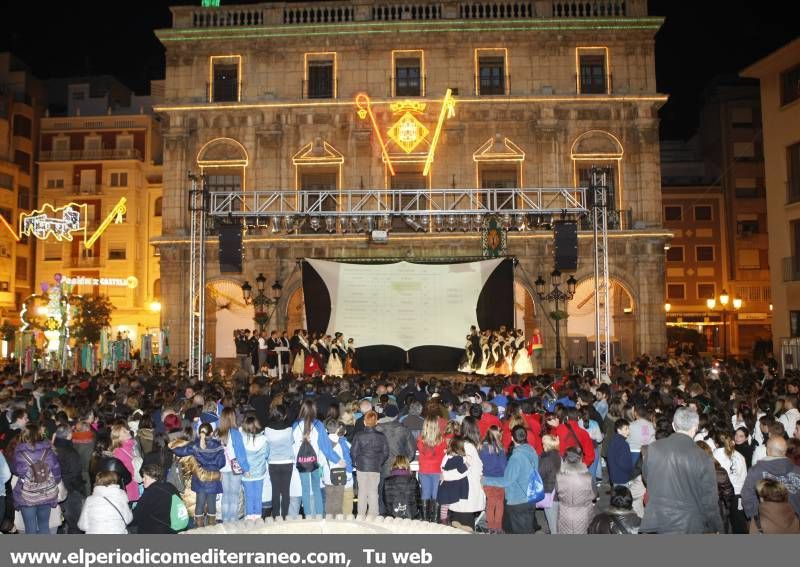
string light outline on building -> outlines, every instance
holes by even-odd
[[[45,203],[42,208],[26,213],[20,213],[19,220],[19,235],[17,235],[11,226],[3,219],[3,223],[15,238],[18,241],[22,235],[32,236],[41,240],[46,240],[52,235],[58,241],[73,241],[72,233],[83,232],[85,249],[90,249],[112,222],[120,225],[123,221],[123,217],[127,210],[127,198],[122,196],[104,220],[87,240],[87,226],[85,221],[87,204],[71,202],[58,208],[49,203]],[[60,212],[61,218],[56,217]]]
[[[375,134],[381,148],[383,158],[392,176],[395,176],[395,171],[377,122],[371,107],[371,101],[369,96],[364,93],[359,93],[356,98],[357,113],[360,119],[364,120],[369,117]]]

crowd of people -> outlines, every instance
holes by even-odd
[[[48,373],[18,375],[10,367],[0,374],[0,528],[5,533],[175,533],[188,528],[249,519],[348,514],[413,518],[483,533],[800,533],[800,435],[797,374],[779,378],[768,365],[753,366],[745,362],[712,363],[697,357],[644,358],[614,365],[609,384],[590,374],[513,373],[509,376],[457,375],[450,377],[363,375],[354,370],[345,379],[306,373],[313,340],[349,354],[340,337],[309,337],[300,330],[288,342],[302,345],[280,378],[266,362],[255,375],[242,359],[242,369],[230,374],[212,372],[202,382],[185,375],[182,366],[95,375]],[[487,333],[478,333],[478,344],[493,344]],[[519,337],[497,333],[508,344]],[[304,368],[293,366],[299,354]]]

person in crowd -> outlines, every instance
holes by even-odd
[[[404,456],[409,462],[413,460],[416,452],[416,442],[411,431],[401,423],[398,420],[399,411],[396,405],[390,403],[383,406],[383,416],[378,421],[377,430],[385,435],[389,449],[389,453],[388,458],[384,461],[381,473],[381,479],[383,480],[388,477],[391,472],[394,459],[398,456]]]
[[[142,466],[142,476],[144,489],[142,495],[133,511],[133,521],[130,526],[135,528],[137,534],[173,534],[178,532],[172,528],[171,515],[175,496],[180,500],[180,495],[175,487],[164,480],[164,471],[158,463],[149,463]]]
[[[353,492],[354,481],[353,476],[353,466],[351,458],[351,447],[345,436],[345,426],[335,419],[326,419],[325,425],[333,452],[339,457],[335,463],[326,458],[321,459],[323,470],[322,476],[324,485],[325,511],[326,515],[352,514],[354,497]],[[337,467],[336,462],[345,461],[345,467]]]
[[[317,409],[313,400],[307,398],[301,405],[297,420],[293,427],[293,448],[294,456],[300,475],[303,508],[306,518],[324,514],[321,484],[321,469],[319,465],[319,459],[323,457],[336,464],[336,468],[343,468],[347,465],[344,460],[339,458],[332,448],[327,431],[322,423],[317,417]]]
[[[736,428],[734,435],[735,450],[744,457],[747,469],[749,469],[752,465],[753,454],[756,447],[754,444],[755,442],[751,437],[748,429],[749,428],[742,426]]]
[[[10,481],[12,476],[10,468],[2,451],[0,451],[0,521],[5,513],[6,507],[6,483]]]
[[[718,500],[719,511],[723,530],[723,533],[730,533],[730,506],[736,497],[733,486],[728,473],[713,456],[713,451],[709,445],[703,441],[697,441],[694,443],[710,457],[714,464],[717,484]]]
[[[767,456],[751,467],[747,474],[741,490],[741,501],[746,518],[752,520],[758,513],[759,501],[756,488],[759,481],[768,478],[776,480],[786,487],[788,494],[788,500],[795,513],[800,517],[800,467],[796,466],[791,460],[786,457],[787,443],[783,437],[771,436],[767,442]]]
[[[100,471],[96,477],[92,494],[86,499],[78,521],[78,528],[87,534],[128,534],[127,526],[133,521],[133,515],[129,506],[129,495],[120,488],[118,475],[114,472],[106,471]]]
[[[406,415],[401,417],[400,421],[406,428],[410,430],[415,440],[418,439],[422,431],[424,423],[424,419],[422,416],[423,405],[418,401],[414,399],[407,405],[408,411]]]
[[[473,530],[477,515],[485,509],[486,499],[481,482],[483,475],[483,466],[478,450],[481,444],[480,432],[477,420],[471,416],[465,416],[461,423],[460,432],[464,442],[464,458],[467,468],[468,493],[466,498],[462,498],[449,505],[448,516],[452,523],[456,523],[466,529]],[[447,480],[448,475],[443,471],[443,480]]]
[[[279,403],[272,406],[264,433],[266,439],[268,471],[272,489],[272,517],[279,517],[286,518],[288,514],[291,500],[290,491],[292,477],[295,466],[292,429],[294,418],[293,412],[284,403]]]
[[[12,496],[15,508],[21,512],[26,534],[48,535],[50,531],[49,521],[52,509],[58,506],[59,483],[61,479],[60,465],[51,443],[45,439],[43,429],[38,424],[26,422],[14,450],[11,471],[19,479],[13,489]]]
[[[412,519],[417,519],[417,506],[419,490],[419,484],[412,474],[409,461],[404,455],[398,455],[394,460],[390,474],[384,482],[383,498],[386,515],[397,518]]]
[[[449,506],[469,496],[469,482],[467,478],[467,472],[468,468],[465,459],[465,440],[460,437],[454,437],[449,440],[445,456],[441,466],[442,479],[437,494],[437,501],[440,507],[440,523],[448,523]]]
[[[543,509],[550,534],[557,534],[558,506],[558,501],[555,497],[556,493],[556,482],[557,476],[560,471],[562,462],[559,449],[559,440],[557,436],[547,434],[542,437],[543,451],[539,458],[539,472],[544,486],[545,494],[544,499],[537,504],[537,508]]]
[[[788,502],[789,492],[786,486],[775,479],[766,478],[757,482],[756,489],[759,501],[757,514],[751,519],[749,534],[800,534],[800,518]]]
[[[800,419],[800,410],[798,410],[798,399],[796,394],[794,395],[788,395],[784,397],[784,403],[783,405],[784,411],[777,420],[784,426],[784,430],[789,436],[794,433],[796,425]]]
[[[239,502],[241,493],[243,489],[242,482],[242,476],[250,471],[249,463],[242,433],[237,427],[236,411],[231,407],[227,407],[222,410],[216,435],[225,450],[226,464],[221,470],[222,484],[223,489],[221,503],[221,516],[222,522],[233,522],[239,518]]]
[[[556,434],[559,438],[560,449],[562,457],[565,456],[567,449],[574,447],[580,448],[583,461],[586,466],[591,467],[594,462],[594,444],[588,432],[579,426],[578,420],[580,415],[577,409],[572,408],[566,411],[563,421],[556,429]]]
[[[214,525],[216,521],[216,495],[222,493],[221,470],[226,464],[224,448],[218,439],[212,437],[213,429],[210,424],[205,423],[200,426],[197,437],[193,442],[183,445],[175,446],[172,450],[178,457],[193,457],[195,464],[191,478],[191,488],[196,496],[194,511],[194,521],[196,527],[202,527],[206,525]]]
[[[632,510],[633,498],[629,489],[625,486],[618,485],[613,488],[610,500],[610,506],[607,511],[599,513],[589,523],[588,534],[611,534],[622,535],[638,533],[641,520],[637,514]]]
[[[379,492],[380,474],[384,463],[389,457],[390,453],[388,441],[385,435],[376,429],[378,422],[378,415],[375,411],[371,410],[365,414],[363,422],[364,429],[355,434],[354,442],[351,447],[351,458],[357,472],[359,494],[358,501],[358,516],[363,517],[375,515],[379,515]]]
[[[267,473],[267,439],[263,432],[263,428],[257,417],[252,414],[245,417],[241,426],[241,432],[248,470],[243,472],[241,484],[244,493],[245,507],[245,519],[252,520],[260,519],[262,515],[262,493],[265,477]],[[238,492],[237,494],[237,510],[238,508]]]
[[[527,443],[527,428],[518,425],[512,431],[513,447],[502,477],[499,481],[492,478],[487,477],[485,481],[487,485],[497,484],[504,489],[505,506],[503,512],[503,524],[507,533],[514,534],[533,534],[538,528],[535,517],[535,503],[528,501],[528,494],[529,481],[533,471],[538,471],[538,457],[534,449]]]
[[[560,471],[557,476],[556,485],[557,497],[559,502],[557,528],[557,534],[586,534],[593,515],[596,490],[594,483],[586,465],[580,446],[574,446],[566,449]]]
[[[627,438],[630,450],[632,465],[636,464],[640,457],[642,447],[647,445],[655,440],[655,426],[651,421],[649,412],[644,404],[640,404],[634,407],[633,414],[634,419],[630,424],[630,432]]]
[[[433,522],[437,522],[439,518],[437,497],[441,471],[441,466],[448,442],[443,437],[440,425],[440,418],[435,415],[429,415],[425,418],[421,433],[417,440],[417,448],[419,469],[418,474],[421,490],[422,520]]]
[[[498,426],[492,424],[487,431],[480,448],[479,453],[483,466],[484,475],[483,480],[483,489],[486,495],[486,512],[487,526],[490,531],[498,533],[502,532],[503,513],[505,497],[503,479],[507,469],[507,457],[502,441],[502,432]]]
[[[72,429],[66,425],[59,425],[53,436],[53,449],[57,456],[61,472],[61,479],[67,492],[67,497],[61,504],[62,511],[64,518],[64,532],[68,534],[79,533],[77,524],[80,516],[84,498],[84,489],[80,456],[71,443]]]
[[[725,431],[717,432],[716,441],[717,447],[713,452],[714,458],[727,473],[735,494],[729,504],[729,511],[730,533],[743,534],[748,532],[747,520],[744,514],[741,503],[741,490],[747,474],[747,468],[745,458],[735,448],[733,436]]]
[[[609,480],[612,486],[627,486],[633,477],[634,467],[634,461],[631,456],[630,445],[626,442],[630,432],[630,423],[626,420],[620,417],[615,424],[615,433],[608,447],[607,462]]]
[[[673,419],[674,434],[648,445],[647,458],[642,467],[642,477],[648,491],[649,501],[642,519],[640,531],[644,533],[718,533],[723,529],[718,506],[718,495],[713,464],[693,442],[699,426],[699,415],[690,407],[680,407],[675,412]]]
[[[128,471],[130,475],[130,480],[125,487],[129,502],[136,502],[139,498],[139,487],[138,483],[139,475],[137,468],[141,463],[141,459],[137,454],[136,443],[126,422],[119,421],[112,425],[111,432],[111,444],[110,448],[112,455],[122,463]]]

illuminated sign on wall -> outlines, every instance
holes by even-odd
[[[127,278],[94,278],[82,276],[74,277],[65,277],[61,280],[68,284],[74,285],[97,286],[125,287],[133,289],[138,286],[138,279],[134,276],[130,276]]]
[[[52,235],[59,241],[72,241],[72,233],[85,229],[81,224],[81,211],[85,211],[85,205],[71,203],[65,206],[54,208],[51,204],[46,204],[39,210],[35,210],[30,213],[20,213],[20,234],[32,236],[43,240]]]
[[[455,100],[452,96],[451,88],[447,90],[441,102],[441,106],[433,134],[430,138],[431,130],[420,121],[416,116],[424,113],[427,103],[416,101],[404,101],[392,103],[389,107],[393,114],[403,114],[389,128],[386,132],[387,139],[392,142],[406,154],[411,154],[424,142],[428,142],[428,149],[424,156],[424,164],[423,175],[428,175],[431,168],[438,143],[445,120],[451,118],[455,115]],[[373,112],[371,100],[367,94],[361,93],[356,96],[355,101],[359,118],[363,120],[369,119],[381,149],[382,156],[391,175],[395,174],[394,165],[381,129]]]

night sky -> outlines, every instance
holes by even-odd
[[[163,77],[163,50],[152,30],[171,26],[170,5],[201,3],[160,0],[135,2],[84,0],[68,2],[11,2],[4,0],[0,27],[0,51],[10,50],[29,65],[36,76],[43,78],[92,74],[111,74],[141,94],[147,91],[149,80]],[[696,127],[704,86],[716,75],[733,74],[798,36],[798,24],[786,11],[791,2],[776,0],[739,0],[727,1],[705,0],[650,0],[650,14],[665,16],[667,20],[657,36],[656,47],[658,90],[671,96],[661,112],[663,138],[689,137]],[[222,5],[257,3],[244,0],[226,2]]]

